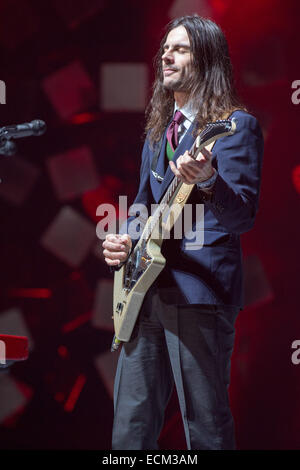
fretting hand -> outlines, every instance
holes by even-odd
[[[214,169],[211,163],[212,157],[212,152],[203,147],[197,160],[194,160],[187,151],[176,160],[176,164],[172,161],[169,162],[171,169],[175,175],[183,182],[187,184],[193,184],[204,181],[210,178],[214,173]]]

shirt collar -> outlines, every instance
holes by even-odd
[[[175,101],[174,106],[174,113],[178,110],[180,110],[184,115],[186,119],[183,123],[184,126],[188,128],[195,118],[197,114],[197,112],[196,111],[192,109],[191,105],[188,104],[190,103],[185,104],[183,107],[179,108],[179,107]],[[188,120],[189,122],[185,121]],[[187,123],[187,127],[186,125]]]

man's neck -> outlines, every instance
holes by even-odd
[[[188,102],[188,97],[187,93],[183,92],[174,92],[174,99],[178,107],[181,108]]]

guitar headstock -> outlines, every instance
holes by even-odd
[[[199,135],[196,140],[197,144],[195,145],[198,147],[202,147],[213,141],[225,136],[231,135],[235,132],[236,128],[236,122],[235,117],[231,119],[227,119],[214,121],[215,122],[208,123]]]

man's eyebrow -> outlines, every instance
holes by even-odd
[[[172,46],[171,44],[171,47],[176,48],[182,47],[188,49],[190,49],[190,45],[185,43],[177,43],[179,44],[175,44]],[[165,49],[165,48],[170,46],[170,45],[166,43],[163,45],[163,49]]]

